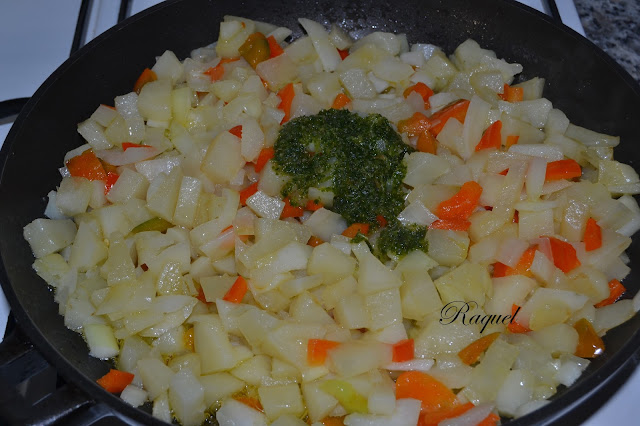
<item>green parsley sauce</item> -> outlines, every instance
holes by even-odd
[[[383,229],[379,239],[387,251],[399,254],[405,254],[413,249],[422,249],[426,242],[416,240],[416,229],[404,227],[395,220],[405,206],[405,196],[402,181],[406,173],[406,166],[403,161],[404,155],[414,151],[411,146],[405,144],[386,118],[378,114],[363,116],[344,110],[329,109],[312,116],[299,117],[288,122],[281,129],[274,146],[274,169],[277,173],[291,177],[281,191],[283,197],[288,197],[292,205],[305,205],[310,187],[321,188],[334,192],[332,210],[343,216],[348,224],[367,223],[375,230],[378,226],[377,216],[383,216],[391,225]],[[427,229],[422,228],[422,240]]]

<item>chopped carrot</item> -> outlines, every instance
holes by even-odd
[[[480,357],[499,336],[501,332],[495,332],[476,340],[467,346],[458,353],[459,358],[467,365],[471,365],[477,362]]]
[[[427,130],[419,134],[416,147],[418,151],[433,154],[435,155],[437,150],[437,140],[430,131]]]
[[[392,362],[403,362],[408,361],[414,358],[414,339],[405,339],[393,344],[392,349]]]
[[[464,220],[468,219],[478,205],[478,202],[482,193],[482,188],[476,181],[470,181],[464,183],[459,191],[452,197],[440,203],[436,209],[436,215],[441,219],[451,219]]]
[[[282,48],[275,39],[274,36],[268,36],[267,39],[270,51],[270,58],[273,58],[278,56],[284,53],[284,51]]]
[[[258,191],[258,182],[255,182],[249,186],[244,189],[240,191],[240,202],[242,206],[245,206],[246,204],[247,199],[253,195]]]
[[[494,413],[490,413],[486,418],[479,422],[477,426],[495,426],[500,419],[498,415]]]
[[[596,250],[602,246],[602,233],[601,228],[593,218],[589,218],[587,221],[584,236],[585,250],[588,251]]]
[[[311,236],[306,244],[312,247],[315,247],[324,243],[324,241],[317,237],[313,236]]]
[[[186,329],[183,335],[183,337],[186,348],[193,352],[194,350],[194,327],[189,327],[191,328]]]
[[[608,298],[594,305],[598,308],[612,304],[616,302],[624,293],[627,289],[616,279],[612,279],[608,284],[610,290],[610,294]]]
[[[133,89],[135,92],[139,94],[143,86],[147,83],[158,79],[157,74],[149,68],[145,68],[135,83]]]
[[[526,333],[532,331],[527,327],[523,326],[516,321],[515,318],[521,307],[514,304],[512,305],[511,320],[508,326],[508,330],[512,333]]]
[[[383,228],[387,226],[388,222],[382,215],[377,215],[376,218],[376,220],[380,228]]]
[[[512,87],[508,84],[504,84],[504,88],[503,93],[498,95],[502,100],[509,102],[519,102],[523,100],[524,91],[522,87]]]
[[[510,146],[517,144],[519,139],[519,135],[508,135],[506,138],[506,146],[507,150]]]
[[[116,110],[117,109],[113,106],[108,105],[104,104],[101,104],[101,106],[103,106],[112,110]]]
[[[103,166],[99,159],[96,156],[92,149],[88,149],[81,154],[71,158],[66,162],[66,166],[69,172],[72,177],[82,177],[92,181],[95,180],[106,180],[107,175]]]
[[[565,179],[570,179],[582,176],[582,171],[580,166],[575,160],[569,159],[560,160],[547,163],[545,178],[546,181],[551,181]]]
[[[290,113],[291,109],[292,101],[295,95],[293,84],[289,83],[282,89],[276,94],[281,100],[278,106],[285,114],[285,115],[280,124],[287,122],[290,118]]]
[[[123,151],[125,151],[130,148],[136,148],[147,147],[151,147],[148,145],[139,144],[128,142],[124,142],[121,144]]]
[[[605,348],[604,342],[595,331],[590,321],[584,318],[582,318],[576,322],[573,326],[577,332],[579,337],[578,344],[576,348],[575,355],[582,358],[594,358],[604,352]]]
[[[418,426],[436,426],[444,420],[460,416],[471,409],[475,407],[474,403],[468,402],[467,403],[455,406],[449,409],[438,410],[431,412],[425,412],[421,413],[418,423]]]
[[[429,229],[440,229],[461,231],[465,231],[470,228],[471,222],[465,219],[440,219],[435,221],[429,225]]]
[[[292,217],[301,217],[304,213],[304,208],[301,206],[292,206],[290,202],[289,197],[287,197],[282,201],[286,202],[280,217],[282,219]]]
[[[226,293],[223,298],[223,300],[234,303],[241,303],[242,300],[247,292],[248,288],[247,282],[242,276],[238,276],[234,283]]]
[[[322,203],[321,203],[316,200],[308,200],[306,204],[305,209],[310,211],[314,211],[318,210],[323,207]]]
[[[508,173],[509,169],[508,168],[498,173],[500,175],[506,176]]]
[[[104,192],[106,196],[110,190],[112,187],[117,181],[119,177],[119,174],[112,172],[108,172],[107,175],[105,182],[105,187]]]
[[[338,48],[338,52],[342,60],[344,60],[349,54],[349,53],[348,49],[343,49],[345,50],[339,49]]]
[[[464,123],[470,102],[469,100],[460,100],[453,103],[429,117],[430,129],[434,136],[437,136],[450,118],[456,118],[460,123]]]
[[[406,133],[410,136],[417,136],[424,132],[428,130],[431,126],[429,119],[423,114],[419,112],[415,112],[410,118],[404,120],[400,120],[397,125],[399,133]]]
[[[256,398],[251,397],[247,396],[235,396],[234,399],[246,405],[255,410],[262,412],[264,412],[264,409],[262,405],[258,399]]]
[[[106,173],[113,172],[113,173],[117,173],[118,172],[117,167],[112,165],[101,159],[100,158],[100,163],[101,163]]]
[[[341,109],[351,103],[351,101],[349,97],[343,93],[339,93],[335,98],[332,104],[331,108],[336,109]]]
[[[493,277],[495,278],[513,275],[524,275],[529,277],[533,276],[530,270],[537,249],[537,245],[529,247],[522,255],[518,262],[513,268],[499,262],[494,263]]]
[[[519,223],[519,213],[517,209],[516,211],[515,209],[513,218],[512,222],[515,223]]]
[[[342,232],[342,235],[350,238],[354,238],[358,233],[365,235],[369,232],[369,224],[363,223],[354,223]]]
[[[406,98],[413,92],[418,93],[422,98],[424,102],[424,108],[429,110],[430,106],[429,98],[434,94],[432,89],[428,87],[425,83],[419,82],[407,88],[403,93],[404,98]]]
[[[575,248],[570,244],[554,237],[549,237],[554,263],[554,265],[566,273],[581,265],[581,262],[578,260]]]
[[[258,64],[270,58],[271,53],[270,50],[270,45],[264,34],[260,32],[255,32],[249,36],[245,42],[238,48],[238,51],[243,58],[255,69]]]
[[[110,393],[119,393],[123,391],[125,387],[132,383],[135,375],[128,372],[112,369],[108,373],[97,380],[97,383]]]
[[[324,365],[329,350],[333,349],[340,345],[340,342],[333,341],[321,339],[309,339],[307,347],[307,360],[310,365],[315,366]]]
[[[409,371],[401,374],[396,381],[396,399],[411,398],[416,399],[421,401],[421,407],[423,412],[434,412],[445,409],[450,409],[457,405],[456,395],[445,385],[433,377],[425,373],[418,371]]]
[[[484,149],[488,149],[492,148],[499,149],[501,145],[501,136],[502,122],[499,120],[497,120],[488,127],[485,131],[480,141],[475,148],[475,151],[479,151]]]
[[[274,157],[275,151],[273,147],[269,147],[267,148],[263,148],[255,162],[254,170],[258,173],[261,172],[264,167],[269,160]]]
[[[229,133],[239,138],[242,138],[242,127],[243,126],[239,125],[229,129]]]

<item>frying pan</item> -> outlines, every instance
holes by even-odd
[[[136,409],[100,388],[94,381],[108,370],[109,364],[91,357],[81,336],[65,328],[51,292],[31,268],[33,256],[22,235],[22,227],[43,214],[47,194],[61,180],[57,170],[66,151],[83,144],[75,125],[90,115],[99,103],[112,104],[114,96],[129,92],[141,69],[153,64],[155,57],[170,49],[183,59],[194,48],[208,44],[217,39],[218,24],[225,14],[233,14],[286,26],[294,30],[293,38],[302,34],[296,18],[305,17],[325,23],[336,22],[356,37],[375,30],[407,33],[410,42],[429,42],[440,46],[449,53],[465,39],[472,38],[510,62],[520,62],[524,67],[523,79],[539,76],[546,78],[545,95],[575,123],[602,132],[621,136],[623,142],[616,150],[616,157],[638,168],[640,161],[640,145],[634,144],[640,132],[640,87],[625,71],[594,45],[574,32],[532,9],[504,0],[406,0],[397,3],[380,0],[284,0],[268,3],[258,0],[175,0],[157,6],[133,17],[100,36],[76,53],[48,78],[27,104],[15,123],[0,154],[4,166],[0,180],[0,280],[20,329],[69,384],[62,394],[51,395],[39,406],[58,405],[67,416],[16,414],[15,398],[1,391],[0,405],[8,422],[61,421],[67,424],[81,424],[107,411],[117,416],[124,415],[140,423],[155,423],[148,406]],[[640,315],[605,335],[606,353],[592,362],[588,369],[569,390],[561,387],[549,405],[510,423],[514,425],[546,423],[579,424],[608,399],[637,365],[640,342]],[[640,289],[640,273],[637,266],[625,281],[630,298]],[[631,259],[640,259],[638,237],[627,251]]]

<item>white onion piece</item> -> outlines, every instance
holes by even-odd
[[[119,166],[136,163],[155,157],[160,153],[158,149],[154,147],[130,147],[126,151],[110,150],[102,150],[96,151],[96,156],[108,163],[115,166]]]
[[[420,411],[420,401],[413,399],[400,399],[396,401],[396,407],[393,413],[389,416],[354,413],[347,416],[344,420],[344,424],[348,426],[404,426],[417,424]]]
[[[527,249],[529,245],[526,241],[516,238],[510,238],[503,241],[498,250],[496,254],[496,260],[510,267],[515,267],[522,255]]]
[[[403,225],[416,224],[426,226],[430,225],[438,219],[436,215],[427,209],[421,201],[417,200],[410,204],[402,211],[398,217],[398,219]]]
[[[475,426],[487,417],[494,409],[494,404],[484,403],[477,406],[457,417],[448,419],[442,421],[437,425],[442,426]]]
[[[384,368],[388,370],[397,371],[419,371],[426,372],[430,370],[434,364],[434,359],[413,359],[408,361],[402,362],[394,362],[387,364]]]
[[[121,399],[134,407],[137,407],[143,405],[147,398],[148,394],[145,390],[133,385],[127,385],[121,393],[120,395]]]
[[[535,200],[540,197],[544,186],[546,174],[547,161],[544,159],[539,157],[535,157],[530,160],[525,180],[525,185],[527,194],[530,200]]]
[[[216,419],[220,426],[229,426],[252,425],[256,426],[267,425],[266,416],[258,411],[251,408],[247,405],[240,402],[232,398],[228,398],[216,413]]]
[[[512,145],[509,149],[509,153],[517,153],[527,155],[534,157],[538,157],[543,158],[549,161],[555,161],[562,160],[564,156],[561,149],[555,146],[550,145],[536,144],[518,144]]]
[[[146,179],[150,182],[157,177],[160,173],[169,174],[173,168],[181,165],[182,157],[176,156],[166,156],[166,157],[140,162],[135,164],[136,171],[145,176]]]
[[[529,242],[533,245],[538,245],[538,246],[537,250],[541,252],[552,262],[553,262],[553,254],[552,254],[550,241],[548,237],[540,237],[542,238],[533,239]]]
[[[311,39],[325,71],[330,72],[335,71],[337,67],[342,61],[337,49],[330,42],[328,34],[322,25],[314,21],[300,17],[298,20]]]

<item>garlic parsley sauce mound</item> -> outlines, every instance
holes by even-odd
[[[523,66],[508,63],[468,39],[449,56],[429,43],[409,45],[404,35],[374,32],[355,42],[335,24],[329,31],[315,21],[298,20],[308,35],[288,43],[289,29],[235,17],[224,18],[217,43],[196,50],[182,62],[168,50],[140,76],[132,92],[115,98],[113,106],[101,105],[77,129],[87,143],[66,154],[57,191],[50,191],[45,217],[27,225],[23,232],[35,255],[34,270],[52,287],[67,327],[85,336],[92,357],[115,360],[114,369],[97,382],[135,407],[150,401],[155,418],[195,426],[213,417],[221,424],[329,425],[496,424],[500,416],[517,417],[539,408],[562,386],[574,384],[591,359],[606,351],[601,336],[632,317],[640,307],[640,297],[625,298],[624,279],[630,270],[625,252],[640,224],[640,209],[632,195],[640,193],[640,181],[634,169],[612,159],[619,137],[600,134],[573,124],[543,96],[543,77],[512,84]],[[443,308],[453,302],[470,304],[465,321],[440,322]],[[514,320],[484,325],[481,317],[515,315]]]

